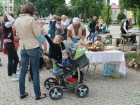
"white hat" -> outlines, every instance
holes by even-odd
[[[76,24],[77,24],[81,23],[80,19],[75,17],[73,19],[73,23]]]

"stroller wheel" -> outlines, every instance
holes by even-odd
[[[87,85],[83,84],[79,84],[76,88],[75,90],[75,94],[78,96],[76,97],[83,98],[87,96],[89,92],[89,89]]]
[[[49,89],[57,83],[55,78],[51,77],[49,78],[47,78],[44,83],[45,88],[49,90]]]
[[[60,86],[52,86],[50,89],[49,93],[49,97],[53,100],[57,100],[61,99],[63,95],[63,91]]]

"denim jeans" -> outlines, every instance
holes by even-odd
[[[42,66],[46,63],[44,62],[43,57],[41,57],[39,58],[39,69],[41,69]],[[33,80],[33,73],[32,73],[32,64],[30,63],[30,75],[31,75],[31,79]],[[30,62],[32,62],[30,61]]]
[[[64,33],[63,31],[62,35],[65,41],[66,39],[67,41],[67,29],[63,29]]]
[[[51,29],[50,36],[51,39],[53,40],[55,37],[55,29]]]
[[[91,35],[89,39],[93,41],[95,37],[95,34],[93,33],[91,33]]]
[[[4,44],[5,47],[8,53],[7,55],[8,57],[8,76],[11,76],[14,72],[16,74],[17,65],[19,60],[17,53],[17,50],[16,52],[14,44]]]
[[[87,39],[91,37],[91,30],[89,34],[87,37]]]
[[[73,42],[73,43],[77,43],[80,39],[72,38],[71,36],[71,38]]]
[[[38,98],[39,98],[41,94],[40,89],[39,73],[39,55],[40,53],[39,48],[36,48],[32,49],[26,49],[28,50],[21,49],[21,53],[20,51],[21,57],[21,64],[22,68],[21,70],[19,82],[20,96],[24,96],[26,94],[25,91],[25,77],[28,69],[28,65],[29,59],[30,59],[32,66],[33,79],[34,91],[37,99]]]

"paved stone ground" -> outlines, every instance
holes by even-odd
[[[17,82],[11,82],[8,80],[7,73],[7,56],[0,52],[0,58],[2,59],[2,63],[3,65],[0,69],[1,73],[0,74],[0,105],[140,105],[140,81],[139,83],[140,77],[140,72],[135,70],[132,70],[127,68],[127,72],[125,76],[121,76],[121,78],[120,79],[116,79],[111,77],[106,77],[102,75],[103,68],[102,65],[98,65],[96,71],[95,78],[93,78],[93,65],[90,65],[89,71],[87,75],[86,74],[84,82],[89,88],[89,94],[86,98],[80,99],[82,98],[77,98],[73,91],[64,91],[64,94],[62,99],[57,101],[54,101],[49,98],[49,91],[45,89],[44,85],[44,81],[49,77],[53,76],[49,71],[44,68],[44,69],[40,71],[40,80],[41,92],[47,94],[47,97],[41,100],[36,101],[33,89],[33,83],[28,81],[27,76],[26,79],[26,90],[29,94],[30,95],[26,98],[22,100],[19,99],[19,83]],[[115,26],[111,26],[110,28],[112,36],[115,37],[119,37],[119,27]],[[87,34],[88,36],[88,31]],[[136,101],[138,100],[139,102]]]
[[[1,73],[0,74],[0,105],[134,105],[133,102],[134,101],[133,92],[139,92],[140,90],[140,72],[135,70],[127,69],[127,72],[125,76],[121,76],[121,78],[120,79],[116,79],[111,77],[106,77],[102,75],[103,68],[102,65],[98,65],[96,71],[95,78],[93,78],[93,65],[90,65],[90,68],[88,73],[85,77],[84,83],[89,87],[89,94],[86,98],[80,99],[82,98],[77,98],[73,91],[65,91],[62,99],[57,101],[54,101],[49,98],[49,91],[45,89],[44,84],[45,79],[49,77],[53,76],[49,71],[45,69],[45,68],[40,71],[40,80],[41,92],[47,94],[47,97],[41,100],[36,101],[33,89],[32,82],[29,82],[26,74],[26,90],[29,94],[30,95],[26,98],[22,100],[19,99],[19,87],[18,82],[11,82],[8,80],[7,73],[7,56],[2,53],[0,53],[0,58],[1,56],[3,66],[1,67],[0,68]],[[140,105],[140,104],[134,104],[136,105]]]

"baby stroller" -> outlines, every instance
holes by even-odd
[[[59,77],[59,84],[55,78],[47,78],[44,83],[45,88],[49,90],[49,97],[53,100],[57,100],[61,99],[63,95],[63,91],[62,88],[65,89],[75,89],[75,93],[79,98],[83,98],[87,96],[89,92],[89,90],[88,86],[83,83],[84,73],[80,70],[89,64],[89,60],[87,58],[85,54],[86,48],[82,46],[83,47],[78,47],[78,45],[74,43],[71,43],[67,41],[63,41],[62,45],[62,49],[67,49],[68,52],[72,60],[72,64],[69,66],[65,66],[61,64],[57,61],[55,59],[51,59],[53,63],[55,63],[59,68],[63,69],[63,73],[56,75],[57,74],[53,74],[57,77]]]

